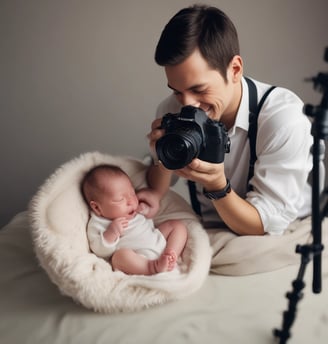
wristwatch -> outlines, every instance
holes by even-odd
[[[211,200],[215,200],[220,199],[224,197],[229,193],[231,192],[231,186],[230,181],[231,180],[227,179],[227,183],[225,187],[223,189],[215,191],[206,191],[204,188],[203,192],[204,196]]]

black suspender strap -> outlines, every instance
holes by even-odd
[[[248,176],[247,181],[247,187],[249,192],[250,188],[249,181],[254,174],[254,166],[256,159],[257,161],[256,148],[257,122],[258,113],[257,112],[257,90],[256,86],[254,82],[248,78],[245,79],[248,85],[249,97],[249,124],[248,135],[250,151],[249,168]]]
[[[248,135],[250,148],[250,152],[249,169],[247,181],[247,187],[248,191],[252,190],[252,186],[248,183],[254,174],[254,166],[257,159],[256,148],[256,144],[258,124],[258,117],[262,107],[266,99],[271,92],[275,87],[275,86],[270,87],[264,94],[258,105],[257,102],[257,91],[256,86],[252,80],[246,77],[245,79],[248,85],[249,93],[249,126]]]
[[[194,181],[192,181],[188,180],[187,182],[188,184],[189,194],[192,208],[197,215],[201,216],[201,211],[200,204],[197,197],[196,185]]]

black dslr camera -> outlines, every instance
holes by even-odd
[[[224,155],[230,151],[230,139],[227,134],[227,131],[223,123],[210,119],[202,109],[191,106],[186,106],[182,108],[180,113],[174,114],[169,113],[164,116],[161,123],[161,128],[165,129],[165,134],[156,143],[156,150],[158,158],[167,169],[173,170],[182,168],[189,164],[195,157],[205,161],[216,163],[220,163],[224,161]]]

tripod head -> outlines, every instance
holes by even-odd
[[[323,96],[320,105],[316,106],[311,105],[307,103],[304,108],[304,113],[310,117],[312,117],[314,120],[312,128],[312,135],[324,140],[328,138],[328,73],[319,72],[317,76],[316,76],[306,80],[314,82],[314,89],[319,91],[323,93]],[[328,48],[326,46],[324,56],[324,61],[328,63]]]

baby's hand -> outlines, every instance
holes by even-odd
[[[123,233],[127,227],[128,225],[128,221],[125,217],[121,217],[121,218],[114,219],[110,224],[104,233],[104,237],[108,242],[112,242],[117,240]]]
[[[128,221],[125,217],[121,217],[121,218],[114,219],[109,226],[107,230],[109,230],[114,232],[118,235],[116,236],[121,236],[127,227],[128,225]]]

